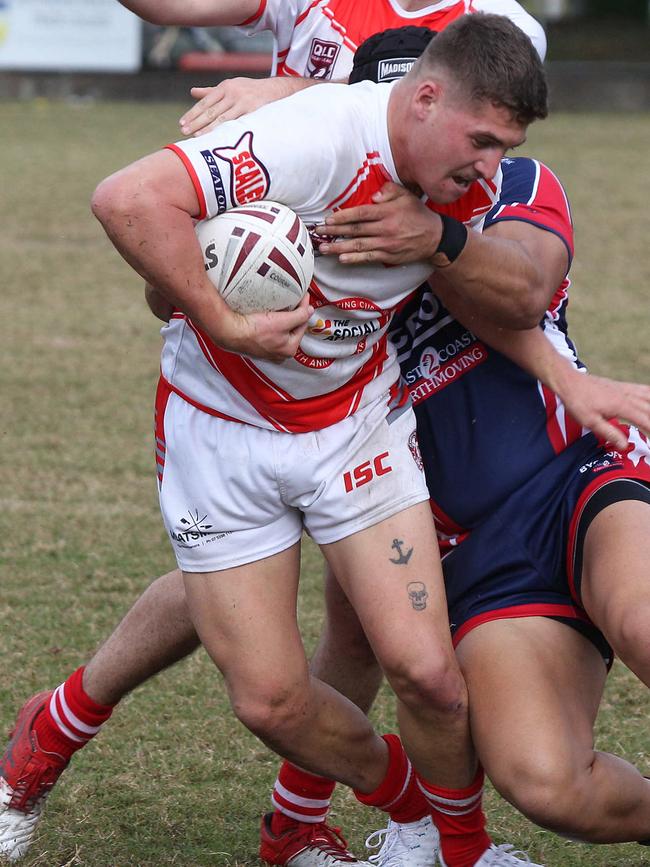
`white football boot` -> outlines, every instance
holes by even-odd
[[[509,844],[502,844],[498,846],[493,844],[489,849],[485,851],[479,860],[475,863],[474,867],[522,867],[522,865],[528,865],[528,867],[543,867],[545,866],[533,863],[525,852],[519,850],[515,850],[513,845]]]
[[[398,823],[390,820],[388,826],[371,834],[366,841],[366,847],[370,849],[380,848],[377,853],[369,856],[368,860],[378,867],[436,867],[440,840],[438,831],[429,815],[410,823]]]
[[[44,804],[44,799],[37,801],[28,812],[12,808],[11,803],[14,793],[13,788],[0,776],[0,855],[12,862],[22,858],[26,853],[32,841]]]

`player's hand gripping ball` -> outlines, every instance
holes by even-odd
[[[273,311],[294,309],[308,290],[313,275],[314,259],[312,244],[305,226],[299,217],[285,205],[270,201],[261,201],[234,208],[196,224],[196,232],[202,251],[207,274],[226,302],[233,310],[244,314],[257,311]]]

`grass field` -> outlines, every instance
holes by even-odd
[[[140,281],[118,257],[89,213],[88,201],[96,183],[116,168],[174,138],[181,105],[54,104],[37,102],[1,105],[2,153],[0,269],[5,315],[0,344],[2,410],[0,429],[0,622],[3,674],[0,684],[0,731],[7,729],[24,698],[38,689],[54,685],[88,657],[149,580],[174,565],[158,513],[152,458],[152,408],[160,341],[157,324],[144,307]],[[40,836],[24,865],[106,867],[159,867],[163,865],[255,867],[259,816],[267,808],[277,764],[273,756],[233,720],[221,683],[202,651],[129,696],[96,742],[80,753],[50,798]],[[525,150],[546,161],[566,183],[578,229],[571,322],[581,353],[595,372],[650,382],[650,271],[646,235],[650,182],[646,166],[650,116],[558,116],[532,128]],[[590,847],[565,841],[531,826],[491,793],[487,805],[496,842],[511,841],[550,867],[640,867],[650,860],[639,846]],[[620,664],[609,680],[598,728],[598,745],[627,757],[650,774],[647,694]],[[313,648],[321,616],[319,554],[306,545],[300,611],[307,649]],[[383,816],[363,814],[346,792],[338,793],[333,816],[360,853],[366,833],[383,824]],[[384,692],[374,715],[381,728],[394,727],[392,699]]]

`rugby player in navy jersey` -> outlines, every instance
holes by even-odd
[[[393,265],[437,254],[430,239],[440,214],[472,228],[465,239],[461,231],[449,262],[441,262],[429,285],[402,310],[391,331],[416,408],[419,440],[441,544],[451,630],[469,690],[473,736],[483,765],[498,791],[534,822],[571,838],[598,843],[648,840],[650,827],[650,782],[625,760],[593,749],[593,726],[613,653],[650,687],[648,559],[650,555],[650,444],[636,427],[593,424],[604,434],[599,437],[571,417],[571,401],[582,416],[580,389],[585,373],[568,333],[566,315],[570,283],[567,275],[573,254],[573,234],[568,203],[559,181],[547,167],[530,158],[505,158],[491,184],[480,183],[449,208],[428,207],[396,185],[384,189],[373,206],[334,214],[320,230],[334,236],[320,251],[352,263],[380,261]],[[576,388],[557,382],[566,402],[489,345],[507,346],[505,332],[493,325],[522,327],[521,305],[508,310],[508,286],[520,282],[525,258],[529,277],[523,282],[530,301],[526,316],[569,363],[557,376],[573,378]],[[371,683],[372,657],[350,609],[330,575],[328,664],[335,669],[334,647],[358,665],[356,700],[368,704],[371,694],[360,695],[362,685]],[[435,819],[442,828],[450,821],[445,800],[426,794]],[[392,822],[385,831],[386,846],[404,830]],[[477,280],[483,288],[467,303],[466,288]]]

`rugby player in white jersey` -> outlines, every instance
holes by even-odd
[[[292,864],[329,864],[350,863],[351,858],[344,853],[343,848],[322,822],[314,822],[313,827],[314,834],[302,834],[303,841],[311,838],[311,844],[306,847],[300,856],[293,857],[288,855]],[[129,659],[129,651],[121,646],[120,632],[128,634],[129,629],[135,626],[135,619],[138,615],[136,606],[136,613],[132,612],[120,629],[108,642],[104,651],[100,651],[97,660],[98,677],[107,676],[117,682],[124,676],[123,662],[127,663],[127,672],[129,665],[134,666],[134,660]],[[159,655],[155,663],[156,670],[173,661],[177,657],[189,652],[195,646],[196,640],[192,627],[187,618],[183,618],[183,612],[179,609],[167,622],[163,620],[160,626],[171,628],[177,632],[178,638],[177,642],[169,641],[166,648],[161,647]],[[102,723],[105,712],[110,712],[110,695],[105,707],[98,710],[99,706],[78,708],[80,717],[84,711],[87,715],[86,722],[86,728],[82,730],[77,729],[75,747],[82,746],[98,727],[89,724],[92,722]],[[142,668],[142,662],[138,661],[135,668],[131,668],[132,675],[127,675],[127,681],[123,687],[116,685],[114,694],[116,699],[135,685],[132,676],[145,679],[147,675]],[[51,785],[65,765],[59,761],[57,766],[52,768],[55,772],[53,776],[42,775],[40,781],[45,790]],[[91,701],[81,690],[81,670],[69,679],[68,687],[75,685],[80,691],[81,698]],[[33,826],[33,822],[28,826],[24,836],[21,841],[25,846],[28,842]],[[170,601],[177,599],[169,582],[168,587],[168,596]],[[141,614],[138,630],[142,627],[144,621]],[[33,811],[32,818],[37,818],[39,811]],[[516,863],[515,859],[498,863]],[[161,579],[159,583],[162,587],[165,583],[165,579]],[[149,644],[145,652],[151,653],[151,648]],[[95,717],[90,717],[90,711],[95,711]],[[160,636],[160,644],[164,645],[164,639]],[[321,654],[321,664],[326,665]],[[126,653],[123,659],[119,658],[122,653]],[[150,604],[150,609],[154,608],[156,604]],[[370,692],[374,692],[374,687],[370,686]],[[283,861],[274,861],[274,863],[286,863]],[[32,707],[32,717],[36,708]],[[286,843],[286,833],[282,839]],[[323,854],[326,848],[329,854]],[[152,594],[150,591],[149,596],[151,601]],[[495,859],[489,863],[497,863]],[[70,734],[70,728],[65,729]],[[39,704],[42,709],[43,702]],[[373,677],[368,679],[373,682]],[[407,863],[405,860],[399,863]]]
[[[85,744],[109,717],[115,704],[138,684],[193,650],[198,640],[187,611],[181,573],[176,570],[155,580],[89,664],[74,672],[59,690],[71,715],[62,720],[53,704],[51,713],[43,698],[28,707],[43,748],[41,765],[28,744],[23,759],[33,769],[20,799],[4,780],[2,800],[9,806],[0,820],[0,846],[4,851],[20,853],[28,848],[44,803],[44,797],[56,780],[74,751]],[[353,30],[358,42],[377,29],[409,23],[425,23],[439,30],[465,12],[481,8],[498,11],[510,16],[530,37],[542,56],[546,47],[543,29],[516,2],[506,0],[498,3],[400,2],[358,3],[320,3],[308,9],[309,4],[268,3],[220,3],[218,9],[191,4],[137,3],[127,4],[141,15],[168,24],[173,16],[188,16],[187,23],[206,24],[240,24],[248,17],[250,31],[271,27],[279,47],[280,70],[287,77],[268,82],[270,88],[282,87],[263,95],[264,102],[305,84],[291,79],[299,72],[316,80],[348,76],[354,44],[349,37]],[[261,82],[256,81],[252,92],[241,79],[211,90],[203,102],[211,113],[216,102],[222,101],[218,112],[223,115],[225,97],[231,115],[241,114],[247,107],[244,103],[232,104],[232,86],[238,98],[243,87],[250,106],[251,91],[258,99]],[[312,62],[327,42],[329,59],[317,71]],[[321,676],[335,680],[339,674],[327,671],[325,654],[321,654]],[[193,116],[194,131],[201,121],[200,113]],[[317,825],[328,838],[329,831],[324,823]],[[160,303],[153,295],[150,304]],[[354,697],[351,683],[347,686]]]
[[[461,804],[478,771],[469,736],[466,693],[450,642],[437,546],[411,411],[400,383],[396,357],[385,337],[392,314],[432,270],[428,261],[395,270],[373,265],[348,270],[335,259],[317,259],[310,302],[292,313],[237,315],[226,306],[207,278],[192,222],[249,201],[251,173],[259,175],[254,197],[273,198],[292,207],[307,223],[319,223],[337,207],[367,203],[387,178],[421,190],[433,201],[446,204],[462,196],[475,178],[492,178],[504,153],[524,142],[527,124],[546,113],[546,87],[540,61],[528,37],[503,15],[462,15],[434,40],[408,74],[393,85],[335,85],[302,92],[126,167],[98,186],[92,207],[118,252],[177,309],[166,328],[157,405],[161,511],[184,578],[189,614],[202,643],[224,676],[237,718],[276,752],[309,771],[347,783],[363,803],[386,811],[393,819],[405,814],[423,786]],[[305,528],[318,543],[352,604],[397,699],[401,740],[376,736],[362,711],[309,672],[295,618],[300,538]],[[212,527],[200,543],[188,544],[182,532],[186,514],[199,509]],[[460,224],[449,220],[440,227],[440,257],[452,257]],[[345,474],[370,461],[375,477],[346,491],[341,487]],[[489,845],[473,810],[471,820],[480,848],[457,862],[474,864]],[[243,184],[235,167],[245,155],[249,167]],[[417,583],[427,595],[414,605],[410,588]],[[438,842],[429,817],[431,858]],[[407,547],[395,558],[396,538]],[[344,318],[348,327],[323,327]]]
[[[399,740],[378,738],[362,711],[322,681],[310,676],[295,619],[300,537],[304,527],[320,545],[351,600],[398,699],[401,734],[421,783],[461,794],[476,776],[476,762],[469,735],[466,691],[450,643],[439,559],[412,415],[385,332],[395,309],[426,277],[432,265],[419,262],[393,273],[381,266],[350,270],[331,260],[318,260],[311,299],[317,311],[304,304],[292,313],[239,315],[229,310],[206,276],[192,221],[242,202],[247,194],[238,184],[233,154],[246,153],[266,182],[259,195],[285,202],[308,222],[321,222],[335,206],[367,202],[387,179],[409,183],[441,203],[459,198],[475,177],[491,177],[504,153],[524,141],[527,124],[546,113],[546,88],[541,64],[529,39],[504,16],[463,16],[451,24],[395,89],[366,84],[363,93],[338,84],[283,100],[199,138],[144,158],[101,183],[92,206],[118,251],[177,309],[166,331],[157,408],[161,509],[184,579],[190,618],[206,649],[224,675],[236,715],[269,746],[301,767],[351,785],[363,802],[389,811],[405,811],[415,776]],[[205,510],[214,529],[200,545],[187,545],[181,529],[186,511]],[[342,317],[363,324],[367,336],[359,342],[352,327],[328,340],[319,317]],[[376,477],[345,494],[338,488],[344,473],[370,460]],[[426,588],[428,602],[414,607],[408,588],[414,581]],[[407,544],[406,556],[393,557],[395,538]],[[70,703],[55,700],[49,711],[60,714]],[[441,256],[449,246],[441,227]],[[95,727],[80,724],[82,735]]]

